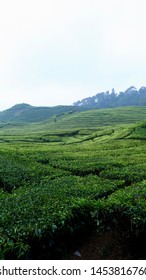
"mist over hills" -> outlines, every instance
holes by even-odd
[[[95,108],[108,108],[126,106],[145,106],[146,104],[146,87],[141,87],[138,91],[135,86],[131,86],[123,92],[116,93],[113,87],[111,94],[109,91],[98,93],[95,95],[91,97],[88,97],[73,103],[74,107],[75,106]]]
[[[98,93],[92,97],[88,97],[73,103],[73,105],[68,106],[60,105],[52,107],[43,107],[32,106],[28,104],[24,103],[20,104],[17,104],[10,108],[6,110],[0,112],[0,123],[29,123],[46,121],[52,117],[54,123],[58,121],[58,119],[74,115],[81,112],[94,109],[113,108],[117,107],[130,106],[146,106],[146,87],[141,87],[138,91],[133,85],[123,92],[116,93],[114,89],[112,89],[111,94],[109,91]]]

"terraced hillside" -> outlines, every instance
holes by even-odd
[[[83,112],[75,115],[63,117],[52,123],[45,122],[20,126],[15,124],[1,125],[0,146],[0,206],[1,210],[0,221],[0,259],[68,259],[75,258],[74,254],[75,250],[80,250],[82,259],[114,259],[145,259],[146,217],[146,125],[144,121],[145,108],[137,108],[133,108],[98,110]],[[67,119],[71,120],[70,127]],[[89,243],[93,250],[90,250]]]
[[[73,111],[75,112],[67,112],[62,114],[58,114],[56,110],[54,115],[53,114],[47,118],[47,120],[39,122],[16,122],[18,121],[12,122],[2,122],[0,118],[0,134],[8,134],[12,135],[16,134],[29,135],[33,133],[40,133],[41,136],[44,131],[44,134],[57,132],[69,130],[76,130],[89,128],[99,130],[103,127],[110,127],[118,125],[122,125],[132,124],[143,121],[146,117],[146,107],[122,107],[120,108],[106,109],[102,109],[88,110],[81,112]]]
[[[56,128],[66,129],[73,128],[82,128],[91,127],[107,126],[121,124],[131,124],[139,121],[143,121],[145,119],[146,113],[146,107],[119,107],[121,108],[100,109],[85,111],[78,113],[70,115],[68,115],[59,119],[58,120],[55,125]],[[53,128],[54,124],[53,123],[53,127],[51,124],[51,128]]]

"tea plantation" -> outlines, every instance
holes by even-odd
[[[145,107],[133,108],[95,110],[79,113],[74,116],[65,116],[56,122],[50,120],[40,123],[19,125],[15,124],[1,125],[0,130],[0,253],[0,259],[68,259],[71,243],[76,243],[76,238],[82,238],[84,234],[112,232],[121,237],[121,242],[134,242],[135,246],[139,246],[140,242],[144,242],[146,235],[146,138]],[[146,254],[141,251],[136,255],[136,251],[131,251],[128,255],[132,258],[145,258]],[[142,243],[141,248],[145,248]],[[112,116],[110,119],[109,112]]]

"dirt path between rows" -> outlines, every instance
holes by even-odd
[[[83,244],[76,246],[73,247],[67,258],[73,260],[124,260],[133,259],[131,255],[130,250],[131,250],[129,244],[123,239],[119,236],[112,232],[108,232],[106,233],[100,233],[102,234],[97,233],[93,233]]]

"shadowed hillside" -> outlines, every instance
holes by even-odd
[[[46,120],[53,116],[55,117],[53,118],[58,118],[58,117],[63,115],[67,113],[70,114],[72,114],[78,112],[84,111],[87,108],[82,108],[75,106],[64,106],[46,107],[38,107],[32,106],[28,104],[22,103],[24,104],[18,104],[8,109],[1,112],[0,113],[0,123],[13,122],[38,122]]]

